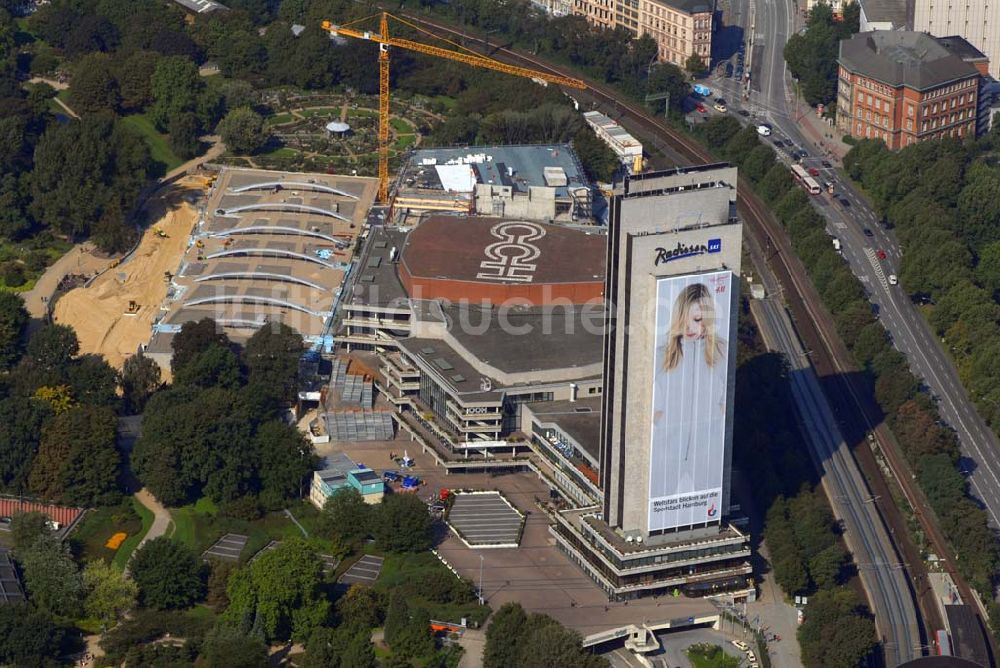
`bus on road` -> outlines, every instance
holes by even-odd
[[[818,182],[813,178],[803,166],[797,164],[792,166],[792,173],[795,180],[799,183],[812,195],[817,195],[821,193],[822,189]]]

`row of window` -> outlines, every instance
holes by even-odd
[[[646,13],[659,17],[663,17],[686,26],[688,25],[688,17],[674,11],[657,3],[643,2],[643,8]]]
[[[892,112],[892,101],[874,97],[870,94],[866,94],[861,91],[856,91],[857,113],[859,117],[863,108],[859,105],[864,103],[867,96],[867,105],[876,112],[883,111],[887,113]],[[921,106],[921,115],[936,114],[949,108],[949,99],[941,102],[928,103]],[[971,92],[967,94],[962,93],[950,99],[950,108],[954,109],[958,106],[975,103],[975,94]],[[907,116],[913,118],[915,109],[914,104],[906,104]]]
[[[950,94],[971,88],[977,85],[976,79],[968,79],[961,82],[937,89],[925,95],[925,99],[931,99]]]

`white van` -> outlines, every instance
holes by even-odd
[[[767,137],[771,135],[771,129],[768,125],[764,124],[759,124],[756,129],[759,135]]]
[[[888,277],[888,282],[889,284],[894,286],[898,284],[898,277],[894,274],[889,274]]]

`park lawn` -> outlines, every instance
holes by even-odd
[[[122,118],[123,123],[141,134],[150,151],[152,160],[160,165],[163,175],[185,162],[170,149],[167,140],[167,135],[159,133],[150,119],[144,114],[135,114]]]
[[[258,519],[250,521],[220,515],[217,506],[207,498],[203,498],[194,504],[170,509],[173,520],[172,529],[168,529],[168,535],[192,548],[200,555],[226,533],[242,534],[248,536],[248,541],[240,557],[241,561],[246,561],[267,545],[272,540],[281,540],[297,537],[304,537],[300,529],[281,511],[267,513]],[[302,508],[297,505],[292,507],[292,512],[301,523]],[[302,524],[308,528],[309,519]],[[329,544],[321,541],[321,545]]]
[[[398,134],[412,134],[414,131],[414,127],[412,124],[401,118],[395,117],[390,117],[390,124],[395,132]]]
[[[694,667],[695,668],[739,668],[740,664],[740,660],[727,654],[718,646],[713,646],[716,651],[711,657],[694,650],[697,646],[693,646],[685,652]]]
[[[112,563],[114,567],[120,571],[124,571],[131,555],[148,532],[154,521],[154,513],[133,497],[132,504],[134,509],[141,519],[141,528],[138,532],[131,534],[121,545],[114,556]]]
[[[257,156],[261,158],[284,159],[290,159],[298,157],[301,153],[299,150],[288,147],[280,147],[269,151],[261,153]]]
[[[70,537],[71,543],[84,561],[103,559],[112,563],[117,563],[118,554],[127,550],[129,554],[145,534],[152,522],[152,514],[133,498],[130,504],[135,513],[119,519],[125,520],[116,523],[114,515],[122,514],[121,507],[106,507],[89,511]],[[106,548],[105,543],[117,532],[125,532],[129,536],[119,547],[117,551]],[[142,512],[148,513],[148,523]],[[128,553],[123,558],[127,561]]]
[[[341,107],[337,106],[329,106],[327,107],[315,107],[302,110],[298,112],[305,118],[313,118],[319,116],[332,116],[335,114],[338,121]]]
[[[270,126],[283,124],[292,121],[294,117],[291,113],[281,113],[269,117],[265,119],[265,123]]]
[[[0,291],[8,291],[17,293],[26,292],[33,288],[44,270],[36,272],[27,268],[28,254],[40,252],[48,256],[46,263],[46,269],[74,246],[70,242],[56,238],[47,240],[46,245],[40,247],[36,246],[37,240],[29,240],[17,243],[7,242],[0,242],[0,262],[21,260],[24,271],[25,284],[17,286],[9,286],[0,278]]]
[[[403,135],[398,135],[393,147],[394,150],[401,152],[405,151],[411,147],[416,143],[416,134],[401,134]]]
[[[444,105],[449,111],[452,111],[457,103],[456,98],[442,95],[428,97],[426,96],[420,96],[424,99]]]
[[[415,553],[389,553],[383,555],[385,559],[381,573],[375,585],[375,589],[388,594],[395,589],[420,580],[425,574],[436,571],[442,571],[453,577],[454,575],[435,555],[428,551]],[[408,593],[407,600],[411,607],[418,607],[426,609],[432,619],[457,623],[463,618],[483,624],[491,612],[489,606],[481,605],[476,601],[462,604],[434,602]]]

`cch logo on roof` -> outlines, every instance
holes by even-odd
[[[656,254],[654,266],[681,259],[699,255],[717,253],[721,252],[722,242],[720,238],[708,239],[705,244],[695,244],[689,245],[678,242],[675,248],[669,250],[658,246],[655,250]]]

